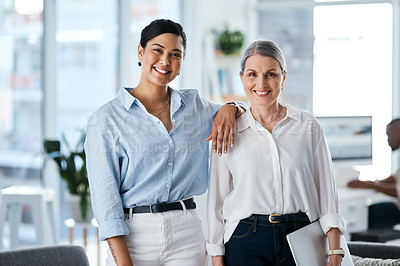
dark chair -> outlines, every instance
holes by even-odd
[[[379,242],[383,243],[392,240],[396,239],[400,239],[400,231],[392,229],[395,225],[400,223],[400,211],[398,207],[392,202],[383,202],[370,205],[368,209],[368,230],[359,232],[355,232],[351,233],[351,241],[358,241]]]
[[[349,241],[348,244],[350,254],[364,258],[390,259],[396,259],[400,258],[400,246],[390,244],[365,242]]]
[[[0,251],[0,265],[25,266],[73,266],[90,266],[87,256],[84,249],[80,246],[70,245],[57,245],[53,246],[45,246],[29,248],[9,250],[5,251]]]

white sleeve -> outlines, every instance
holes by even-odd
[[[223,208],[224,200],[231,190],[231,174],[228,166],[226,160],[227,155],[224,154],[220,157],[213,152],[211,162],[210,179],[208,195],[208,225],[209,233],[208,240],[206,244],[207,253],[211,256],[221,255],[225,255],[224,240],[224,229],[225,221],[223,215]]]
[[[335,227],[339,229],[343,235],[345,232],[347,221],[339,214],[338,199],[334,177],[332,163],[330,153],[324,136],[322,130],[316,134],[321,134],[317,138],[317,144],[315,148],[314,159],[314,174],[316,186],[318,191],[320,206],[320,211],[321,215],[319,220],[321,227],[325,234],[332,228]]]

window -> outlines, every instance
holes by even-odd
[[[118,69],[117,63],[118,49],[118,7],[116,2],[103,0],[86,0],[84,1],[57,1],[57,33],[56,37],[57,47],[57,130],[60,134],[78,129],[85,130],[88,116],[96,109],[113,98],[117,89]]]
[[[372,115],[373,119],[372,129],[373,133],[373,159],[372,166],[363,166],[358,167],[361,172],[361,178],[369,179],[384,178],[390,175],[390,149],[387,144],[386,125],[391,120],[392,72],[393,10],[392,5],[387,3],[375,4],[342,5],[328,6],[318,6],[314,8],[314,33],[315,37],[314,52],[314,100],[313,111],[318,115],[341,116]]]
[[[13,1],[0,1],[0,8],[0,127],[0,186],[4,187],[13,184],[40,184],[42,161],[38,155],[41,149],[43,124],[41,111],[43,102],[42,81],[42,62],[41,58],[42,48],[41,42],[43,35],[43,6],[42,1],[17,0]]]

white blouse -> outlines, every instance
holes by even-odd
[[[213,153],[211,165],[210,182],[208,196],[208,213],[209,239],[207,243],[207,253],[212,256],[225,254],[224,245],[230,238],[240,220],[255,214],[285,214],[301,212],[305,212],[311,221],[319,220],[322,230],[326,233],[332,227],[337,227],[344,234],[347,222],[340,215],[338,209],[338,199],[333,174],[331,158],[322,129],[315,117],[310,113],[287,105],[287,116],[274,127],[272,134],[253,118],[249,110],[239,118],[236,124],[235,145],[225,154],[220,157]]]

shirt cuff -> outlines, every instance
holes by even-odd
[[[221,255],[221,256],[225,255],[225,248],[224,244],[212,244],[207,241],[206,243],[206,247],[207,253],[211,256],[216,256]]]
[[[237,102],[237,106],[238,105],[242,108],[243,108],[244,111],[248,111],[249,107],[243,102]]]
[[[344,234],[348,223],[340,214],[332,213],[322,216],[319,220],[319,222],[322,229],[325,234],[332,228],[338,228],[341,232],[341,234]]]
[[[102,221],[99,225],[99,236],[101,241],[103,241],[107,239],[108,238],[116,236],[127,235],[129,234],[129,231],[125,223],[124,219],[114,219],[112,220],[106,221]]]

